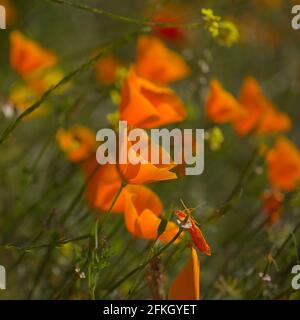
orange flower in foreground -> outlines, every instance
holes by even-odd
[[[159,145],[152,142],[145,131],[142,131],[143,133],[139,140],[140,148],[133,149],[134,144],[124,138],[121,151],[121,156],[126,160],[126,164],[119,164],[119,170],[122,176],[123,180],[129,184],[142,184],[166,180],[176,179],[177,177],[175,173],[170,171],[175,167],[168,153]],[[152,164],[151,157],[155,156],[156,154],[158,159],[157,164]],[[162,164],[162,159],[168,159],[169,164]],[[137,163],[133,164],[133,160]]]
[[[88,203],[91,208],[97,209],[105,212],[108,211],[118,192],[121,186],[122,181],[119,175],[116,165],[110,164],[103,165],[99,165],[96,160],[94,156],[82,163],[82,168],[86,177],[87,181],[86,194],[86,198]],[[123,213],[125,205],[124,200],[124,196],[125,188],[121,193],[118,198],[111,211],[113,213]]]
[[[128,74],[123,87],[121,96],[120,113],[121,119],[128,121],[128,124],[140,128],[151,128],[183,121],[186,116],[186,109],[180,98],[176,95],[174,91],[166,87],[159,86],[137,75],[132,67]]]
[[[291,126],[291,122],[289,118],[286,114],[279,111],[277,109],[263,94],[256,80],[252,77],[247,77],[244,81],[241,89],[239,101],[246,111],[241,117],[235,120],[233,125],[238,134],[244,135],[254,130],[260,134],[285,131],[289,130]]]
[[[290,191],[296,188],[300,181],[300,152],[296,145],[295,145],[285,137],[280,137],[276,142],[274,147],[268,151],[266,155],[266,159],[268,170],[268,176],[269,180],[274,187],[285,191]]]
[[[67,130],[59,129],[56,135],[57,141],[60,147],[66,154],[69,160],[76,162],[84,160],[88,158],[95,153],[97,146],[95,134],[89,129],[83,126],[76,125],[71,128]]]
[[[41,47],[40,45],[24,36],[21,32],[17,31],[13,31],[10,35],[10,47],[11,45],[10,59],[12,68],[18,73],[23,76],[26,76],[41,69],[50,67],[57,63],[57,57],[52,52]]]
[[[276,224],[279,220],[283,202],[284,198],[284,194],[279,191],[272,189],[274,190],[267,190],[263,192],[262,198],[263,212],[266,214],[267,218],[267,224],[270,226]]]
[[[161,84],[168,84],[168,83],[183,79],[189,75],[190,71],[189,67],[179,54],[167,48],[162,41],[157,38],[149,36],[141,36],[138,41],[137,54],[137,61],[135,67],[137,73],[141,76],[153,82]]]
[[[243,115],[244,111],[238,101],[228,92],[223,89],[220,83],[216,79],[211,81],[210,89],[208,97],[205,108],[206,109],[206,113],[209,119],[213,122],[217,123],[221,123],[232,122]]]
[[[100,84],[106,85],[110,85],[114,84],[117,78],[117,73],[118,69],[122,66],[121,62],[113,56],[111,55],[110,55],[98,61],[95,67],[96,71],[96,77]]]
[[[191,249],[191,256],[186,264],[176,277],[174,281],[173,281],[169,290],[168,297],[169,300],[200,300],[200,261],[196,251],[192,246]]]
[[[127,186],[125,192],[125,208],[124,217],[127,230],[134,236],[146,239],[156,239],[161,219],[159,216],[163,210],[162,204],[158,196],[151,190],[143,186]],[[179,229],[176,224],[172,222],[168,222],[165,231],[160,235],[159,240],[166,242],[170,241],[178,233]]]
[[[206,241],[201,231],[197,225],[195,219],[193,219],[189,214],[188,219],[186,214],[182,211],[177,211],[176,214],[180,225],[189,232],[191,237],[194,244],[198,249],[201,252],[209,256],[211,255],[211,251],[209,246]]]

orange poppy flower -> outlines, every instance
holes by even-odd
[[[124,138],[121,147],[121,156],[126,160],[126,164],[119,163],[119,170],[123,179],[129,184],[143,184],[158,181],[175,179],[177,178],[176,173],[169,171],[175,167],[168,153],[160,146],[152,142],[145,131],[143,131],[144,135],[140,138],[139,142],[141,148],[133,149],[133,143]],[[156,165],[151,162],[151,157],[157,155],[158,160]],[[162,158],[169,160],[171,164],[162,164]],[[131,163],[135,161],[136,164]]]
[[[168,297],[169,300],[200,300],[200,261],[196,251],[192,246],[191,249],[191,255],[187,263],[184,267],[179,273],[173,281],[169,290]]]
[[[148,239],[156,239],[161,219],[159,216],[163,210],[162,204],[158,196],[151,190],[143,186],[134,186],[130,185],[126,187],[124,194],[125,196],[125,205],[124,218],[127,229],[133,236]],[[178,233],[179,229],[176,224],[172,222],[168,222],[165,231],[160,235],[159,240],[166,242],[170,241]]]
[[[186,221],[187,214],[182,211],[177,211],[176,214],[178,221],[182,228],[186,229],[190,234],[191,237],[194,244],[198,249],[201,252],[209,256],[211,255],[211,251],[209,246],[206,241],[201,231],[197,225],[196,221],[189,215]]]
[[[228,92],[223,89],[219,81],[215,80],[211,80],[210,89],[206,103],[205,109],[208,117],[212,122],[218,123],[222,123],[231,122],[235,120],[243,115],[244,111],[238,101]]]
[[[23,76],[26,76],[41,69],[46,68],[53,66],[57,62],[57,58],[54,53],[41,47],[40,45],[24,36],[21,32],[17,31],[13,31],[10,35],[10,44],[11,48],[10,59],[12,68],[18,73]]]
[[[65,153],[69,160],[76,162],[84,160],[88,158],[95,153],[97,146],[95,134],[89,129],[80,125],[76,125],[71,128],[67,130],[62,129],[62,128],[57,131],[56,138],[58,143],[60,147]]]
[[[266,158],[268,173],[268,177],[273,187],[286,191],[290,191],[296,188],[300,181],[300,152],[296,145],[295,145],[285,137],[281,137],[276,140],[275,146],[266,153]]]
[[[118,69],[122,66],[121,62],[118,59],[111,55],[110,55],[98,61],[95,67],[96,71],[96,77],[100,84],[106,85],[110,85],[114,84],[117,78],[117,73]]]
[[[131,68],[128,74],[123,87],[121,95],[120,114],[120,118],[127,121],[129,125],[141,128],[151,128],[183,121],[186,117],[186,109],[180,98],[176,95],[174,91],[166,87],[159,86],[143,78],[139,77],[133,68]]]
[[[261,196],[262,201],[263,211],[267,216],[267,223],[269,226],[273,225],[277,223],[279,219],[281,211],[284,198],[284,194],[277,190],[273,189],[274,190],[268,190],[264,191],[262,197]]]
[[[142,36],[138,39],[137,56],[137,61],[135,67],[136,72],[141,76],[153,82],[161,84],[167,84],[175,81],[180,80],[188,76],[190,72],[190,69],[186,63],[179,54],[169,49],[164,45],[162,41],[157,38],[149,36]]]
[[[82,167],[84,173],[87,180],[88,180],[85,194],[88,203],[91,208],[97,209],[106,212],[108,211],[118,192],[121,186],[122,181],[118,172],[116,165],[110,164],[103,165],[99,165],[96,160],[94,156],[83,162]],[[125,189],[123,189],[111,211],[113,213],[120,213],[124,212],[125,203],[124,202],[125,199],[124,196]]]
[[[277,109],[263,94],[256,80],[252,77],[247,77],[244,81],[241,89],[239,101],[246,111],[241,117],[236,119],[233,124],[237,134],[244,135],[254,130],[259,134],[261,134],[286,131],[290,129],[291,125],[290,118],[286,114],[279,111]]]

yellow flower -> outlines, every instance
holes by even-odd
[[[212,10],[210,9],[202,9],[201,11],[203,19],[204,20],[206,29],[207,29],[213,38],[216,38],[217,42],[221,45],[227,46],[231,46],[231,45],[239,40],[239,32],[236,26],[232,22],[225,20],[223,20],[220,16],[216,16]]]
[[[210,149],[213,151],[218,151],[221,147],[221,146],[224,141],[224,137],[223,133],[219,127],[213,127],[213,128],[206,132],[205,135],[205,139],[209,144]]]
[[[202,9],[201,11],[203,18],[204,22],[205,20],[205,25],[207,29],[213,37],[217,37],[219,34],[219,22],[221,21],[221,17],[220,16],[216,16],[211,9]]]
[[[233,44],[239,40],[239,32],[235,24],[229,21],[221,21],[219,24],[219,31],[218,40],[219,44],[230,47]]]

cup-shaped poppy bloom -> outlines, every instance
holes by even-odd
[[[95,67],[96,73],[96,77],[100,84],[105,85],[111,85],[115,83],[117,79],[117,73],[118,69],[122,66],[121,62],[115,57],[112,55],[107,55],[109,56],[103,58],[99,60]]]
[[[88,159],[82,163],[82,169],[85,175],[87,183],[85,194],[89,206],[94,209],[97,209],[103,212],[107,212],[111,207],[111,213],[123,213],[125,206],[124,199],[125,201],[124,195],[126,186],[119,195],[115,203],[112,208],[111,206],[120,189],[122,182],[118,171],[116,165],[113,164],[99,165],[96,160],[96,156],[93,156]]]
[[[126,120],[128,124],[139,128],[152,128],[183,121],[186,117],[186,108],[181,100],[172,89],[157,85],[150,81],[137,75],[136,71],[132,68],[131,68],[124,83],[121,95],[120,112],[120,116],[121,120]]]
[[[282,210],[282,207],[284,199],[284,194],[277,190],[273,189],[271,190],[267,190],[263,192],[261,199],[262,203],[263,211],[267,217],[267,221],[266,221],[269,226],[271,226],[277,223],[280,217],[280,214]]]
[[[57,58],[55,54],[49,50],[43,48],[37,43],[29,39],[20,32],[18,31],[13,31],[10,35],[10,45],[11,49],[10,56],[10,60],[12,68],[19,74],[22,76],[27,76],[32,73],[45,68],[51,67],[57,63]]]
[[[239,99],[240,103],[244,108],[246,112],[241,117],[236,119],[233,124],[236,131],[239,135],[245,135],[255,130],[259,134],[263,134],[275,132],[280,132],[289,130],[291,126],[291,121],[287,114],[279,111],[277,109],[268,98],[264,96],[257,81],[252,77],[247,77],[244,81],[241,90]]]
[[[173,281],[169,290],[168,299],[173,300],[200,300],[200,261],[197,253],[193,246],[191,247],[191,251],[189,260]]]
[[[71,128],[67,130],[61,128],[57,131],[56,138],[59,146],[65,153],[67,157],[70,161],[77,162],[85,160],[91,156],[95,154],[97,146],[96,140],[95,133],[88,128],[80,125],[76,125]]]
[[[145,130],[139,129],[140,136],[137,144],[132,141],[129,141],[128,137],[124,136],[122,140],[120,154],[120,159],[122,157],[125,163],[118,164],[120,173],[124,181],[129,184],[144,184],[159,181],[177,179],[176,173],[171,171],[175,166],[169,154],[159,145],[151,141]],[[155,159],[155,161],[151,160]]]
[[[193,244],[197,247],[199,251],[209,256],[211,255],[211,250],[202,233],[195,220],[189,214],[187,218],[187,214],[182,211],[177,211],[176,214],[178,221],[179,225],[184,229],[188,231],[191,237]]]
[[[229,92],[225,91],[219,81],[215,80],[211,80],[210,88],[208,96],[205,107],[206,113],[208,117],[212,122],[219,123],[223,123],[232,122],[243,115],[244,111],[242,107],[236,99]]]
[[[160,199],[153,191],[143,186],[127,186],[125,192],[125,207],[124,218],[127,229],[133,236],[146,239],[156,239],[161,221],[159,215],[163,212],[163,207]],[[180,229],[178,227],[174,222],[168,221],[165,230],[158,238],[163,242],[167,242],[173,239]]]
[[[167,48],[161,40],[155,37],[151,36],[142,36],[138,39],[137,54],[137,59],[135,67],[137,73],[141,76],[153,82],[160,84],[167,84],[176,81],[180,80],[186,77],[190,74],[190,69],[186,63],[179,54]]]
[[[273,187],[277,188],[284,191],[290,191],[296,188],[300,181],[300,152],[297,146],[295,145],[285,137],[281,137],[277,139],[275,144],[266,154],[266,160],[269,180]]]

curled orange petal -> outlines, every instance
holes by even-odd
[[[158,233],[158,229],[161,221],[159,217],[163,209],[162,203],[157,195],[149,189],[143,186],[127,186],[125,189],[125,196],[126,200],[124,216],[126,228],[134,236],[146,239],[156,239]],[[172,240],[177,233],[179,229],[174,222],[168,222],[165,231],[160,235],[159,239],[164,242]]]
[[[175,166],[172,162],[172,160],[169,156],[170,162],[169,164],[162,164],[162,156],[167,156],[167,154],[158,144],[154,144],[150,139],[145,131],[142,130],[143,134],[141,139],[144,143],[144,148],[137,151],[130,149],[135,145],[125,137],[122,145],[122,149],[121,153],[124,153],[125,160],[126,158],[128,163],[119,165],[120,172],[124,180],[129,184],[142,184],[165,180],[176,179],[177,177],[175,173],[171,171]],[[153,164],[151,160],[151,153],[154,154],[154,153],[158,154],[159,160],[157,164]],[[129,154],[136,159],[140,162],[134,165],[129,158]],[[146,154],[147,155],[143,156],[143,150],[145,147]]]
[[[200,300],[200,261],[196,251],[192,246],[191,248],[191,255],[188,261],[181,271],[178,274],[172,283],[168,295],[168,300]]]

